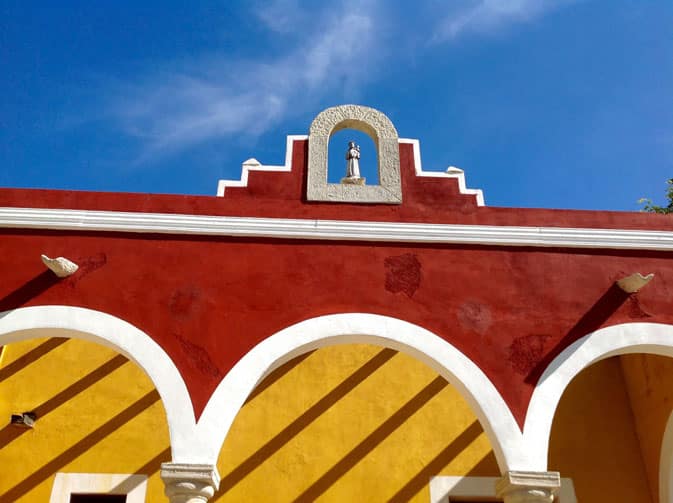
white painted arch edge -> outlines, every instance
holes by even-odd
[[[493,447],[499,466],[502,472],[528,465],[520,431],[510,410],[488,377],[467,357],[453,346],[428,330],[408,322],[385,316],[363,313],[350,313],[323,316],[303,321],[282,330],[261,342],[246,354],[223,379],[211,397],[197,425],[197,441],[201,449],[207,450],[211,464],[215,461],[238,411],[257,384],[274,369],[295,357],[317,348],[340,343],[368,343],[388,347],[410,354],[433,368],[455,386],[476,414]]]
[[[636,353],[656,354],[673,357],[673,325],[650,323],[626,323],[600,329],[579,339],[562,351],[548,366],[540,378],[533,392],[526,417],[523,436],[525,450],[531,453],[531,464],[526,469],[536,471],[546,471],[549,445],[552,425],[556,409],[567,386],[583,369],[603,359],[623,354]]]
[[[175,364],[159,345],[145,333],[124,320],[103,312],[79,307],[65,306],[36,306],[11,310],[0,313],[0,346],[38,337],[60,337],[81,339],[107,346],[121,353],[139,366],[149,376],[160,396],[167,416],[173,460],[178,461],[194,462],[193,444],[191,440],[195,425],[195,420],[192,403],[186,386]]]

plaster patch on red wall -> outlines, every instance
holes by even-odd
[[[218,379],[223,377],[223,374],[217,365],[213,362],[208,353],[204,348],[186,339],[179,333],[173,333],[173,335],[178,341],[182,349],[187,356],[187,360],[191,366],[195,368],[204,375],[208,375]]]
[[[195,286],[188,286],[176,290],[171,296],[169,303],[169,307],[172,313],[179,317],[186,317],[193,312],[195,302],[200,298],[200,292]]]
[[[421,264],[415,254],[407,254],[387,257],[384,261],[384,265],[386,269],[386,275],[385,286],[386,290],[392,293],[404,292],[407,296],[412,297],[419,287],[421,283],[422,277]]]
[[[640,300],[634,295],[630,295],[628,303],[628,316],[633,319],[639,319],[652,317],[654,315],[644,309]]]
[[[482,335],[486,333],[492,322],[492,316],[490,308],[486,305],[475,301],[465,301],[460,307],[458,311],[458,319],[462,327],[468,330],[472,330]]]
[[[516,372],[523,375],[527,375],[532,369],[534,369],[543,356],[545,348],[545,343],[550,336],[548,335],[539,335],[535,334],[521,337],[514,339],[508,349],[508,360]]]

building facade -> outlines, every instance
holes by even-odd
[[[423,171],[418,140],[401,139],[387,116],[368,107],[348,105],[323,110],[313,121],[306,136],[289,136],[285,165],[267,167],[252,159],[244,163],[240,181],[220,181],[217,197],[0,189],[0,242],[4,260],[0,296],[0,407],[6,422],[0,428],[0,501],[39,502],[371,501],[638,502],[672,502],[673,318],[673,226],[669,216],[634,213],[486,207],[481,191],[467,188],[462,170]],[[343,128],[368,133],[376,147],[380,183],[368,184],[357,176],[357,155],[349,150],[349,172],[340,183],[328,183],[329,162],[330,137]]]

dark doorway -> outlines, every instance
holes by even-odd
[[[127,499],[126,495],[98,494],[72,494],[70,498],[70,503],[126,503]]]

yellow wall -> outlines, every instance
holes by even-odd
[[[673,358],[654,355],[634,354],[621,356],[620,360],[634,417],[635,425],[640,445],[642,458],[645,464],[648,480],[654,496],[658,494],[659,461],[662,441],[667,422],[673,408]]]
[[[256,390],[239,413],[222,450],[218,465],[223,483],[215,501],[429,501],[428,481],[432,474],[498,476],[498,469],[489,443],[471,410],[453,387],[420,362],[392,350],[366,345],[344,345],[322,349],[295,359],[271,374]],[[170,460],[164,409],[150,381],[138,367],[108,348],[78,340],[38,339],[6,346],[0,366],[0,416],[7,422],[0,426],[0,501],[48,502],[55,472],[116,473],[140,473],[150,475],[147,502],[166,501],[159,475],[160,462]],[[565,392],[554,421],[550,450],[550,468],[573,479],[580,502],[617,501],[652,503],[655,499],[661,437],[673,400],[666,384],[673,378],[673,359],[635,355],[601,361],[581,373]],[[8,425],[10,414],[37,410],[36,428],[27,430]]]
[[[325,348],[290,362],[266,379],[239,413],[222,450],[218,465],[222,478],[221,490],[216,501],[349,501],[429,501],[428,483],[430,476],[440,474],[486,476],[498,476],[499,472],[489,443],[474,415],[457,391],[425,365],[403,354],[369,345],[346,345]]]
[[[619,359],[611,358],[592,365],[580,373],[571,383],[564,394],[557,410],[553,425],[550,446],[549,469],[560,471],[562,476],[573,478],[578,501],[590,503],[609,502],[650,503],[658,500],[651,497],[645,469],[641,456],[639,443]]]
[[[55,472],[118,473],[150,473],[147,501],[164,501],[162,481],[158,477],[160,462],[170,460],[168,432],[162,404],[148,377],[134,364],[107,348],[79,340],[53,339],[35,339],[6,346],[0,369],[0,440],[0,502],[48,503]],[[10,414],[36,410],[38,416],[34,429],[26,430],[9,425]]]
[[[330,346],[298,358],[275,371],[260,385],[238,415],[217,464],[223,479],[218,501],[340,501],[429,501],[428,480],[436,474],[497,476],[499,472],[489,443],[475,417],[457,391],[421,362],[388,349],[365,345]],[[78,340],[42,339],[8,345],[0,369],[0,416],[8,420],[12,413],[36,410],[39,417],[32,431],[6,425],[0,431],[0,501],[47,502],[56,472],[113,473],[140,473],[151,475],[147,502],[166,501],[159,475],[160,462],[170,461],[165,413],[150,381],[138,367],[108,348]]]

